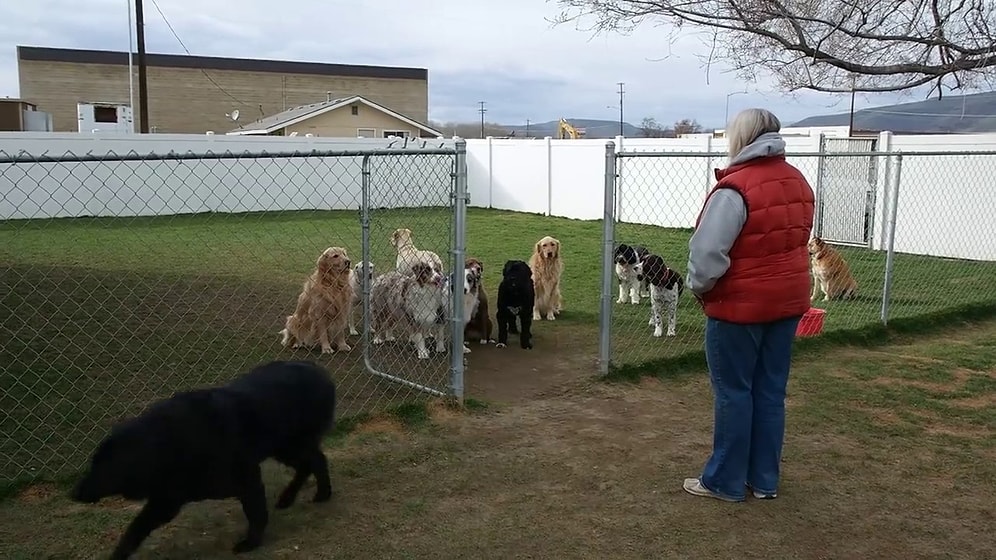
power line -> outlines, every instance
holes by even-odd
[[[179,36],[158,4],[156,0],[152,0],[153,5],[161,17],[171,33],[188,56],[192,56],[192,54]],[[239,99],[219,85],[203,68],[199,68],[202,73],[211,83],[223,93],[235,102],[247,107],[251,105]]]

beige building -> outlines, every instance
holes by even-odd
[[[404,137],[433,138],[442,136],[441,132],[401,113],[358,95],[339,99],[328,99],[322,102],[299,106],[265,118],[246,123],[231,131],[227,135],[261,135],[300,136],[310,135],[325,137],[358,137],[371,138]]]
[[[210,130],[220,133],[233,128],[229,115],[237,109],[243,122],[271,115],[327,97],[342,98],[358,95],[420,122],[428,120],[428,70],[421,68],[368,66],[178,55],[146,54],[150,131],[165,133],[203,133]],[[67,49],[17,46],[20,96],[40,109],[53,115],[54,131],[78,131],[77,103],[129,103],[128,52]],[[134,55],[135,119],[138,120],[137,59]]]

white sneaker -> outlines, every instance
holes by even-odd
[[[746,484],[747,488],[751,491],[752,494],[755,499],[777,499],[777,492],[771,493],[764,493],[759,491],[752,488],[750,484]]]
[[[726,497],[713,492],[702,485],[700,479],[696,478],[685,478],[683,484],[683,489],[690,494],[696,496],[713,498],[728,502],[741,502],[742,500]]]

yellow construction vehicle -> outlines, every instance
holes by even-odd
[[[558,126],[558,135],[559,139],[581,139],[584,135],[584,129],[579,129],[570,124],[566,119],[560,118]]]

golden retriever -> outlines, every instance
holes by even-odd
[[[286,317],[285,327],[281,332],[283,346],[292,346],[293,348],[321,346],[321,353],[333,353],[333,344],[338,351],[350,351],[351,347],[346,343],[346,335],[354,296],[350,281],[351,262],[345,249],[340,247],[328,247],[317,259],[316,268],[304,283],[293,314]]]
[[[858,287],[857,282],[851,272],[847,263],[840,252],[819,237],[813,237],[808,244],[808,248],[811,258],[811,265],[814,282],[811,300],[815,301],[820,291],[824,294],[824,301],[840,297],[844,299],[854,297]]]
[[[563,261],[561,257],[561,244],[559,240],[550,236],[544,236],[536,244],[528,264],[532,271],[535,293],[535,305],[533,315],[534,321],[545,317],[546,320],[555,320],[555,316],[562,311],[562,299],[560,289],[560,280],[563,269]]]
[[[414,246],[412,230],[405,228],[398,228],[392,234],[390,240],[392,246],[396,248],[397,252],[396,267],[396,271],[408,274],[413,273],[413,265],[420,262],[428,262],[436,272],[443,274],[443,265],[439,255],[431,251],[418,249]]]

